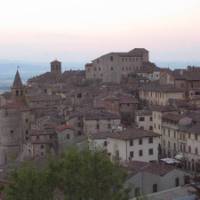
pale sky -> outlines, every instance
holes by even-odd
[[[156,60],[163,61],[200,61],[200,0],[0,0],[0,59],[11,59],[33,61],[48,61],[57,58],[64,61],[75,62],[89,61],[102,54],[112,51],[127,51],[136,47],[142,47],[147,48],[150,52],[150,57],[152,61]]]

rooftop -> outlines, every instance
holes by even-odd
[[[135,174],[141,172],[146,172],[160,176],[164,176],[165,175],[173,170],[177,169],[173,166],[164,164],[156,163],[151,163],[139,161],[132,161],[130,162],[126,165],[126,167],[131,174]]]
[[[109,138],[117,139],[122,140],[126,140],[137,139],[147,137],[159,137],[160,135],[151,131],[147,131],[142,129],[136,128],[130,128],[125,130],[124,130],[120,132],[111,133],[108,137]]]

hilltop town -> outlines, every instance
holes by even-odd
[[[62,71],[62,63],[56,59],[50,63],[50,71],[29,79],[25,85],[22,82],[19,71],[17,71],[10,92],[3,93],[0,97],[0,167],[5,171],[10,164],[16,164],[28,160],[41,160],[46,158],[49,154],[56,155],[73,146],[81,149],[89,145],[90,149],[102,148],[112,161],[117,161],[131,173],[127,182],[134,184],[134,189],[131,193],[131,197],[135,197],[141,192],[145,195],[173,189],[188,183],[189,177],[200,172],[200,67],[190,66],[186,68],[172,70],[168,68],[161,68],[149,60],[149,51],[143,48],[136,48],[127,52],[113,52],[100,56],[85,65],[85,70]],[[187,194],[185,190],[181,193]]]

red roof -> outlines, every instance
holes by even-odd
[[[61,132],[62,132],[67,129],[73,129],[70,125],[66,124],[62,125],[60,125],[56,127],[56,131]]]

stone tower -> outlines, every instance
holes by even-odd
[[[24,89],[21,79],[20,75],[18,70],[17,70],[14,80],[13,84],[11,88],[12,96],[14,100],[24,100]]]
[[[62,65],[60,61],[56,60],[55,60],[50,63],[51,67],[51,73],[58,74],[56,75],[61,75],[62,71],[62,66],[60,65]]]
[[[3,165],[12,161],[16,160],[20,154],[22,150],[22,144],[25,133],[26,132],[28,131],[29,120],[28,116],[29,112],[26,105],[24,95],[25,97],[24,91],[24,87],[21,80],[20,75],[18,70],[17,70],[11,90],[12,95],[11,96],[3,106],[0,106],[0,165]]]

